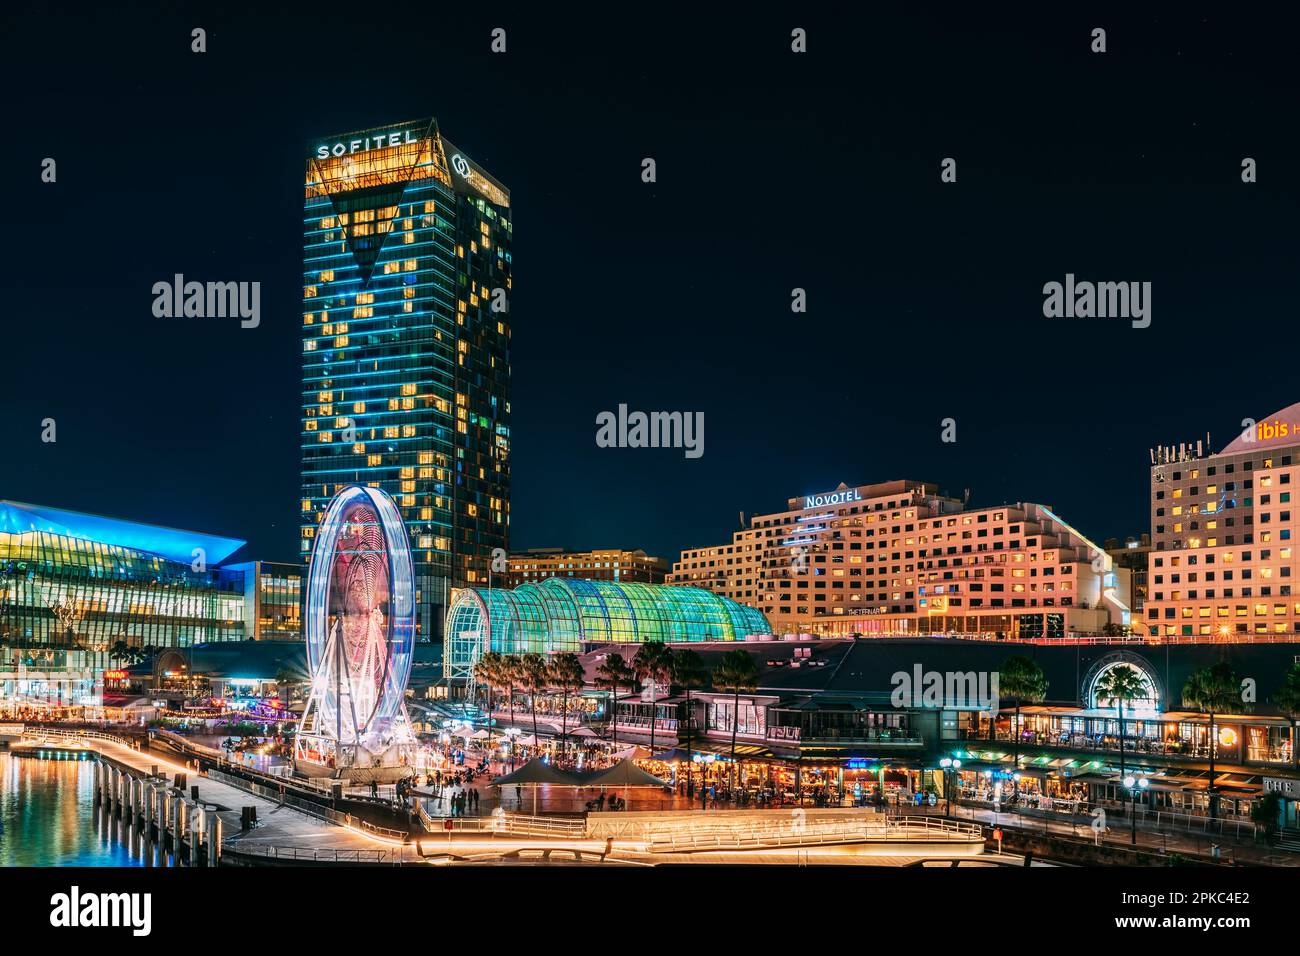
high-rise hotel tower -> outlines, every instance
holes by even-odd
[[[435,119],[423,119],[321,138],[307,144],[304,221],[301,549],[307,560],[324,507],[341,487],[358,482],[387,490],[400,506],[417,564],[418,640],[439,640],[452,589],[486,581],[494,548],[508,549],[509,528],[511,215],[509,191],[440,133]]]

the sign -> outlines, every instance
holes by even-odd
[[[331,145],[317,146],[316,159],[326,159],[331,156],[338,157],[348,154],[375,149],[395,147],[406,144],[414,144],[420,140],[415,131],[407,130],[402,132],[395,132],[373,136],[368,136],[346,142],[337,142]]]
[[[462,178],[468,178],[471,172],[471,168],[468,161],[458,153],[452,156],[450,160],[450,164],[457,174]]]
[[[1300,800],[1300,780],[1284,778],[1265,777],[1263,779],[1263,789],[1267,792],[1273,792],[1287,799]]]
[[[128,673],[124,670],[106,670],[104,673],[104,680],[121,680],[126,679]]]
[[[850,489],[825,494],[805,496],[805,508],[813,508],[861,500],[860,492],[856,489]]]

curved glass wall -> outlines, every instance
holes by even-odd
[[[582,643],[616,643],[725,641],[742,639],[749,634],[770,634],[770,626],[760,610],[743,606],[707,590],[687,587],[573,579],[551,578],[512,589],[466,589],[459,592],[447,614],[445,668],[449,677],[469,678],[474,661],[487,650],[510,654],[580,651]]]

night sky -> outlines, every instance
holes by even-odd
[[[674,560],[681,548],[726,542],[745,513],[781,511],[788,496],[901,477],[929,480],[977,505],[1038,500],[1095,539],[1148,531],[1148,447],[1211,435],[1217,451],[1248,417],[1260,418],[1300,399],[1294,376],[1297,195],[1295,25],[1258,12],[1150,16],[1115,10],[900,14],[876,5],[713,16],[701,5],[642,4],[588,18],[549,4],[526,16],[490,4],[318,4],[241,16],[225,4],[5,10],[0,27],[8,129],[0,156],[5,242],[0,378],[0,496],[249,538],[253,557],[298,557],[302,177],[309,139],[433,114],[448,137],[511,188],[514,208],[512,547],[640,547]],[[155,319],[150,286],[177,273],[199,280],[262,282],[261,327],[245,331],[235,319]],[[622,403],[639,410],[704,411],[706,453],[596,448],[595,416]],[[1151,328],[1116,319],[1044,319],[1042,286],[1071,272],[1082,279],[1153,282]],[[809,53],[790,53],[790,29],[807,28]],[[208,53],[190,53],[192,27],[208,29]],[[958,183],[940,183],[941,158],[957,158]],[[791,288],[807,289],[808,314],[790,313]],[[507,54],[488,51],[494,26],[507,29]],[[1106,27],[1108,53],[1088,51],[1095,26]],[[656,158],[658,183],[640,181],[641,158]],[[1240,182],[1245,156],[1258,160],[1258,183]],[[57,419],[57,443],[40,442],[42,418]],[[58,160],[56,184],[39,181],[45,156]],[[943,418],[957,419],[957,443],[939,441]]]

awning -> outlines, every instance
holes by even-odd
[[[1065,778],[1073,783],[1098,784],[1105,784],[1114,782],[1115,778],[1113,776],[1099,773],[1090,772],[1088,773],[1080,774]]]
[[[492,785],[501,786],[513,784],[525,785],[540,785],[545,784],[563,786],[583,786],[581,780],[557,769],[538,758],[534,758],[517,770],[492,781]]]

